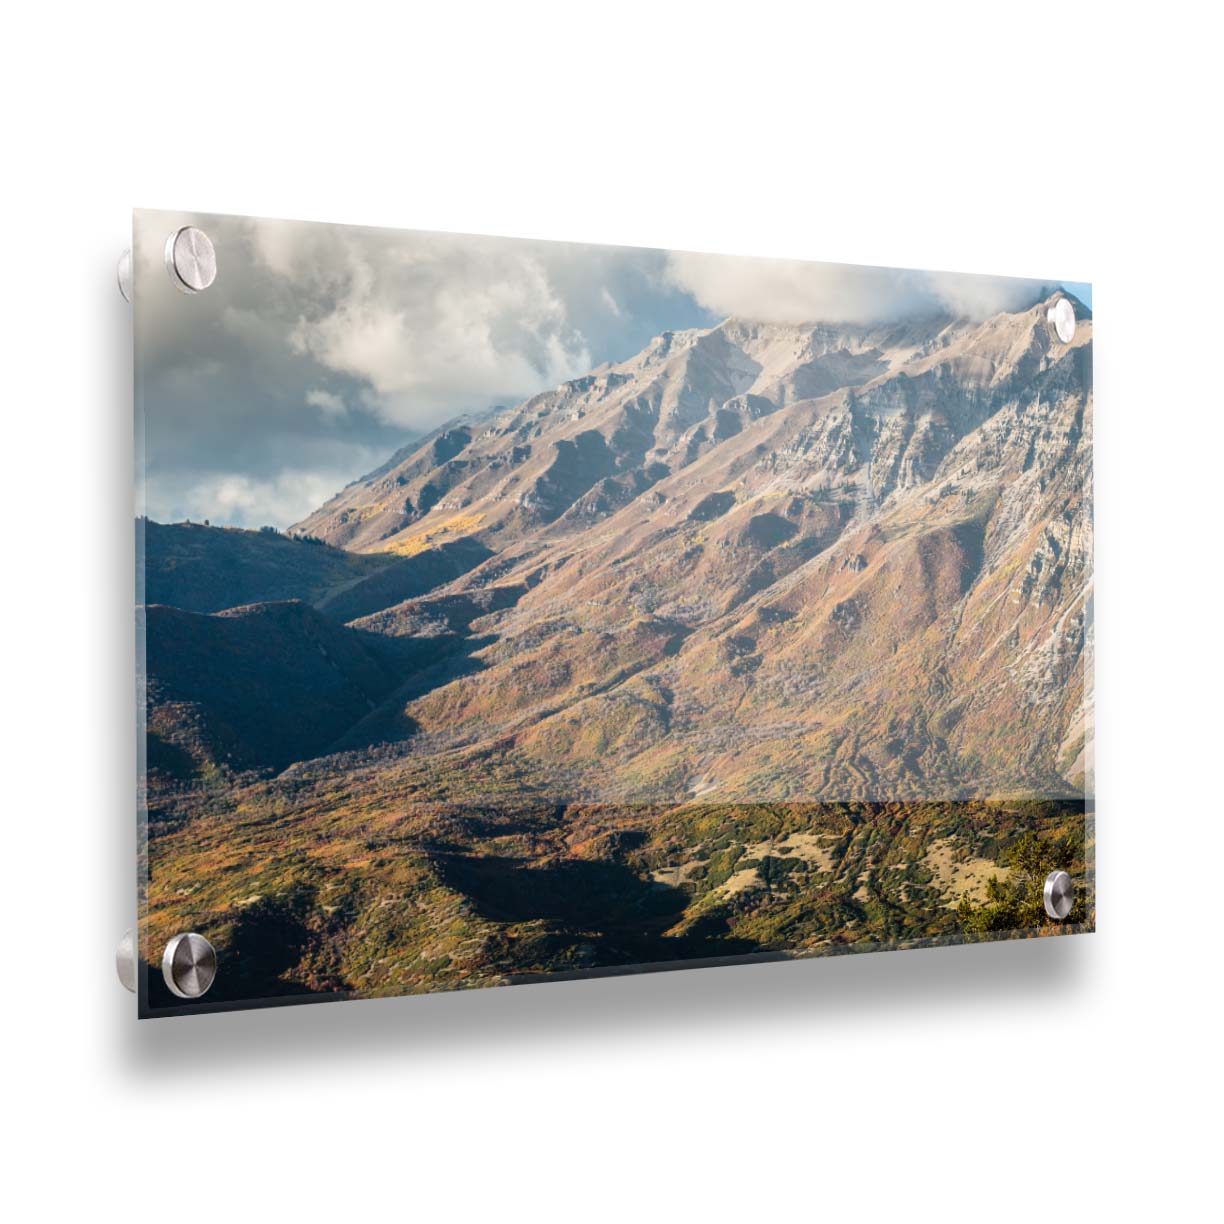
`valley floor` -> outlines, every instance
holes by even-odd
[[[1060,801],[649,807],[545,805],[517,808],[385,803],[335,789],[342,781],[307,786],[289,803],[283,790],[261,783],[190,809],[190,819],[151,830],[144,947],[156,950],[188,920],[217,947],[225,966],[208,1003],[225,1004],[284,996],[372,996],[434,991],[733,958],[819,955],[911,944],[1091,929],[1090,898],[1063,929],[991,903],[1034,887],[1010,861],[1024,841],[1078,858],[1066,866],[1082,880],[1090,874],[1091,832],[1083,803]],[[176,1004],[150,972],[148,1006],[153,1015]]]

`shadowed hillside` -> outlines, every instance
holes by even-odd
[[[160,524],[146,519],[138,521],[138,556],[143,554],[144,602],[199,612],[215,612],[252,603],[297,600],[313,604],[340,621],[366,615],[455,579],[489,557],[490,550],[476,541],[460,540],[421,550],[410,557],[356,554],[330,546],[317,539],[284,534],[268,529],[256,531],[191,524]]]
[[[336,625],[303,603],[294,601],[243,606],[218,615],[203,615],[157,605],[145,608],[150,733],[172,745],[176,729],[190,727],[192,735],[179,746],[213,764],[224,764],[236,771],[265,765],[276,768],[317,755],[386,698],[409,671],[413,655],[410,647]]]
[[[278,532],[211,527],[191,523],[163,524],[144,519],[138,521],[138,557],[143,556],[144,603],[169,605],[194,612],[214,612],[246,604],[293,599],[311,602],[385,568],[389,558],[356,555],[318,542],[306,542]]]

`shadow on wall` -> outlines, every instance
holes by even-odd
[[[216,1078],[278,1066],[318,1065],[319,1058],[350,1068],[428,1063],[440,1056],[508,1055],[517,1050],[726,1034],[742,1042],[746,1026],[766,1026],[782,1021],[805,1028],[818,1041],[823,1031],[884,1014],[899,1027],[916,1020],[988,1021],[990,1012],[1033,1006],[1035,1000],[1056,996],[1065,1007],[1086,987],[1095,940],[1070,938],[1021,940],[899,952],[857,954],[795,962],[748,965],[394,998],[224,1013],[137,1022],[131,996],[118,1000],[120,1056],[126,1073],[158,1079]]]

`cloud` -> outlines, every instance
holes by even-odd
[[[264,479],[239,472],[210,474],[174,492],[172,501],[166,500],[155,483],[153,490],[159,512],[150,511],[150,516],[160,521],[209,520],[214,523],[245,527],[269,525],[284,527],[303,519],[329,499],[347,483],[348,475],[344,470],[292,469]],[[377,460],[368,454],[364,461],[367,468],[372,468]]]
[[[1051,292],[1054,286],[1047,282],[1018,278],[939,272],[916,273],[924,279],[926,288],[932,298],[950,314],[976,320],[985,319],[1002,312],[1012,312],[1025,309]]]
[[[342,397],[326,390],[318,388],[311,388],[306,392],[305,401],[308,405],[316,407],[326,416],[332,418],[343,416],[347,411],[347,405]]]
[[[721,316],[738,316],[765,322],[812,322],[865,323],[940,313],[981,320],[1001,311],[1025,308],[1042,295],[1043,283],[1023,279],[806,262],[672,252],[667,259],[666,276],[671,283],[689,293],[706,308]]]
[[[283,337],[290,350],[365,385],[364,403],[385,421],[420,429],[464,411],[482,410],[498,399],[524,397],[590,369],[592,348],[553,280],[549,245],[424,233],[356,229],[250,221],[250,248],[264,270],[293,288],[300,310]]]

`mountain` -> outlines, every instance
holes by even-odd
[[[700,794],[733,801],[956,798],[992,794],[1082,794],[1085,653],[1090,633],[1090,322],[1086,310],[1070,347],[1053,339],[1041,304],[978,324],[933,319],[877,328],[784,327],[731,320],[709,331],[663,335],[631,361],[602,368],[490,419],[482,430],[449,432],[303,522],[300,528],[349,546],[405,554],[449,540],[477,541],[493,555],[447,587],[358,621],[370,631],[413,635],[468,608],[462,631],[485,639],[453,679],[414,699],[402,711],[417,729],[407,755],[488,780],[490,767],[511,769],[530,792],[609,801],[677,801]],[[462,779],[453,797],[479,795]]]
[[[1006,914],[1033,911],[1027,864],[1057,859],[1082,880],[1091,856],[1092,318],[1078,301],[1073,342],[1059,342],[1046,322],[1051,299],[982,322],[926,317],[880,325],[773,325],[732,318],[709,330],[665,333],[636,355],[481,419],[447,425],[347,488],[292,530],[322,542],[248,540],[198,528],[153,538],[149,565],[175,608],[147,609],[153,935],[205,928],[243,965],[233,998],[299,991],[390,993],[747,953],[796,955],[1008,929]],[[1088,884],[1075,920],[1092,923]]]

